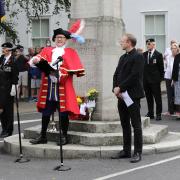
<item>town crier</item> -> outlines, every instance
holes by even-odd
[[[55,75],[55,71],[47,70],[47,72],[42,72],[42,80],[39,94],[38,98],[37,107],[38,111],[42,113],[42,127],[40,136],[36,139],[31,140],[30,143],[35,144],[43,144],[47,143],[46,133],[51,114],[57,109],[58,96],[57,93],[57,87],[59,90],[61,119],[62,125],[62,131],[63,135],[62,142],[63,145],[68,143],[67,134],[69,123],[69,115],[79,115],[79,108],[77,103],[75,91],[73,87],[73,77],[74,73],[77,77],[83,76],[85,73],[79,57],[77,53],[74,49],[66,47],[67,39],[73,39],[81,43],[85,40],[82,37],[72,32],[77,28],[77,25],[81,25],[83,23],[79,20],[75,25],[76,27],[71,28],[69,31],[64,30],[60,28],[55,30],[52,39],[55,43],[56,47],[47,47],[42,50],[39,54],[32,58],[29,62],[31,66],[36,65],[43,61],[47,61],[50,66],[55,70],[57,66],[57,59],[62,56],[62,62],[58,62],[58,66],[60,78],[59,80],[60,84],[58,88],[57,85],[57,79]]]

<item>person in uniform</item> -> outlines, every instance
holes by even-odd
[[[61,86],[57,87],[57,79],[53,72],[50,72],[49,75],[42,73],[42,81],[38,98],[37,107],[38,111],[42,113],[42,124],[41,135],[36,139],[30,141],[30,143],[35,144],[40,144],[47,143],[46,131],[50,120],[50,117],[57,107],[58,98],[57,93],[57,88],[59,88],[60,106],[59,112],[61,112],[62,132],[64,137],[66,137],[61,140],[63,145],[68,143],[67,133],[69,124],[69,115],[75,115],[80,114],[79,109],[76,98],[76,95],[73,86],[73,76],[74,74],[79,77],[84,75],[84,69],[80,61],[80,59],[77,53],[74,49],[65,47],[67,40],[72,38],[72,33],[59,28],[59,29],[54,30],[54,34],[52,39],[55,43],[56,47],[46,47],[38,54],[29,61],[30,65],[36,64],[36,65],[42,61],[46,61],[50,64],[52,68],[56,69],[56,63],[53,67],[53,63],[57,61],[58,57],[62,57],[63,61],[60,63],[58,63],[58,67],[60,76],[60,85]]]
[[[161,81],[163,80],[164,76],[164,72],[163,55],[155,49],[155,40],[153,39],[148,39],[147,41],[146,39],[147,51],[143,53],[145,59],[144,76],[143,82],[144,84],[144,89],[148,107],[148,113],[145,115],[151,119],[154,119],[154,101],[155,99],[156,107],[156,121],[161,120],[162,107],[161,88]]]
[[[8,136],[11,136],[13,132],[14,112],[14,107],[13,109],[14,103],[14,96],[16,95],[16,91],[15,87],[18,83],[18,69],[15,63],[15,59],[12,55],[12,50],[13,46],[11,43],[7,42],[7,43],[2,44],[2,54],[3,54],[0,58],[0,106],[2,110],[2,114],[1,112],[0,117],[2,127],[2,131],[0,135],[1,138],[4,138]]]
[[[122,128],[123,132],[123,150],[119,152],[119,154],[111,158],[114,159],[127,158],[131,158],[131,135],[132,137],[131,128],[131,123],[133,128],[134,134],[134,152],[130,162],[135,163],[141,161],[142,147],[142,129],[141,125],[140,104],[140,99],[144,97],[143,84],[143,77],[144,59],[142,53],[138,53],[135,48],[136,44],[136,38],[131,34],[126,34],[122,37],[121,42],[122,49],[127,52],[121,56],[117,67],[113,77],[113,92],[118,99],[118,109]],[[129,98],[133,101],[130,105],[126,104],[123,98],[123,93],[127,93]]]

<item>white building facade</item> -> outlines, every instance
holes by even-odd
[[[23,45],[25,49],[25,53],[29,47],[42,47],[46,46],[47,42],[51,41],[51,43],[54,43],[50,40],[52,40],[53,30],[58,28],[60,27],[64,29],[66,29],[67,28],[69,19],[68,18],[68,14],[63,11],[60,14],[56,15],[53,14],[53,7],[50,7],[50,8],[49,12],[41,16],[37,17],[33,16],[30,16],[32,22],[29,27],[28,22],[28,20],[26,16],[25,12],[20,14],[16,17],[14,19],[15,25],[16,23],[15,30],[17,31],[19,40],[19,44]],[[4,41],[11,41],[11,39],[4,34],[0,36],[0,41],[1,45]],[[17,7],[11,7],[14,11]],[[6,15],[8,21],[8,11]]]
[[[157,49],[162,52],[164,52],[164,50],[169,44],[170,40],[176,40],[180,43],[180,25],[178,19],[180,17],[180,13],[177,9],[180,5],[180,1],[178,0],[168,1],[170,0],[153,0],[149,1],[145,0],[140,0],[136,1],[132,0],[121,0],[122,12],[121,12],[125,27],[126,32],[132,33],[137,37],[138,41],[137,47],[145,49],[145,40],[148,38],[155,38],[157,45]],[[17,20],[17,25],[15,28],[19,34],[20,42],[25,48],[26,51],[28,47],[41,47],[46,46],[47,41],[51,39],[53,33],[53,29],[60,27],[67,29],[68,23],[68,18],[67,13],[63,12],[58,15],[54,15],[50,12],[39,19],[32,17],[32,25],[31,30],[27,33],[27,19],[25,14],[21,14]],[[2,42],[9,39],[2,36],[1,35],[0,42]]]
[[[164,52],[165,47],[169,46],[169,42],[173,39],[178,41],[176,42],[180,42],[180,26],[179,22],[180,12],[178,8],[180,5],[180,1],[178,0],[171,0],[173,1],[165,0],[153,0],[149,1],[145,0],[139,0],[135,1],[131,0],[122,0],[122,14],[123,20],[125,24],[126,32],[129,32],[134,33],[138,40],[137,48],[138,47],[145,49],[145,40],[148,38],[155,38],[157,46],[157,49],[162,52]]]

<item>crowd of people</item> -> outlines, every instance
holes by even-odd
[[[38,48],[40,47],[34,48],[28,48],[28,54],[26,55],[24,55],[24,50],[23,46],[19,45],[15,48],[15,49],[14,53],[16,61],[17,66],[19,71],[18,92],[18,96],[20,100],[33,101],[37,102],[37,96],[39,91],[41,78],[41,71],[36,67],[30,67],[28,63],[31,58],[37,54],[40,53],[43,48]]]
[[[74,42],[82,43],[84,42],[84,38],[76,33],[78,26],[82,25],[81,21],[77,21],[73,27],[68,31],[59,28],[55,30],[52,39],[55,45],[56,46],[49,46],[42,48],[28,48],[28,55],[24,55],[24,48],[21,44],[13,48],[13,44],[8,42],[1,45],[2,49],[2,54],[0,58],[0,118],[2,126],[2,131],[0,135],[0,139],[13,135],[14,113],[14,96],[16,96],[16,100],[27,99],[30,101],[36,101],[37,110],[42,113],[42,123],[41,132],[39,137],[30,141],[31,144],[42,144],[47,143],[46,131],[50,120],[50,117],[57,109],[61,120],[62,134],[62,139],[57,142],[58,146],[60,142],[64,145],[68,143],[67,133],[69,125],[69,117],[79,115],[80,112],[76,97],[75,91],[73,87],[73,75],[79,77],[85,75],[83,66],[77,53],[74,49],[66,47],[68,39],[73,39]]]
[[[84,69],[78,55],[74,49],[65,46],[68,39],[74,38],[72,32],[60,28],[55,30],[52,39],[55,43],[55,47],[50,46],[43,48],[28,48],[28,55],[24,55],[24,47],[18,44],[14,49],[12,43],[6,43],[2,44],[2,51],[3,55],[0,58],[0,93],[5,96],[0,96],[0,116],[2,127],[1,138],[11,136],[13,132],[13,124],[14,120],[13,113],[13,104],[15,95],[20,99],[28,99],[30,101],[37,101],[37,110],[42,113],[42,123],[41,132],[39,137],[30,141],[31,144],[43,144],[47,143],[46,131],[52,114],[58,108],[62,121],[62,131],[63,135],[62,144],[64,145],[68,143],[68,138],[67,134],[69,123],[69,116],[79,114],[79,110],[73,85],[73,75],[84,76]],[[162,111],[161,82],[165,80],[167,89],[168,111],[166,114],[170,115],[175,114],[180,115],[180,58],[179,47],[176,41],[171,41],[170,46],[163,54],[157,51],[155,39],[151,38],[146,40],[147,51],[143,52],[143,50],[135,48],[137,41],[133,34],[125,34],[122,38],[120,43],[125,53],[121,56],[117,67],[113,77],[113,92],[118,100],[118,108],[121,124],[123,131],[123,150],[116,156],[112,159],[127,158],[131,157],[131,124],[134,132],[134,153],[131,159],[132,164],[140,161],[143,147],[140,108],[140,99],[146,97],[148,109],[146,116],[152,119],[161,120]],[[124,99],[125,95],[132,103],[128,105]],[[156,110],[154,114],[154,100],[156,105]],[[60,84],[57,79],[60,74]]]
[[[118,107],[119,115],[121,123],[123,135],[123,149],[116,155],[111,157],[112,159],[131,158],[129,162],[134,163],[141,161],[141,158],[143,146],[143,141],[141,120],[140,109],[140,99],[145,96],[146,98],[148,110],[146,116],[151,119],[155,119],[158,121],[162,120],[162,113],[161,82],[165,80],[167,89],[168,105],[168,112],[165,114],[171,115],[175,113],[179,116],[180,94],[180,60],[179,47],[176,41],[171,41],[170,47],[166,49],[164,55],[156,50],[156,44],[155,39],[151,38],[146,40],[147,49],[144,53],[142,49],[137,49],[135,48],[137,40],[134,35],[130,34],[125,34],[121,39],[120,44],[125,53],[120,57],[119,62],[114,74],[113,79],[113,94],[117,97],[118,103]],[[133,155],[131,155],[132,129],[134,133],[134,151]],[[156,117],[154,111],[154,100],[156,105]]]
[[[148,108],[148,112],[146,116],[152,118],[150,119],[154,119],[154,101],[155,99],[156,107],[156,120],[161,120],[162,109],[161,88],[161,83],[164,79],[166,86],[167,97],[168,111],[164,113],[167,115],[175,115],[180,116],[180,75],[179,71],[180,65],[179,67],[180,61],[180,54],[179,48],[180,50],[180,45],[175,40],[171,40],[170,43],[170,47],[166,48],[165,52],[161,53],[156,50],[156,43],[154,39],[149,39],[146,41],[147,51],[143,53],[143,49],[139,48],[136,48],[138,52],[143,54],[145,59],[144,74],[144,82],[143,80],[145,94],[146,96]]]
[[[14,112],[14,96],[17,95],[17,99],[21,100],[24,99],[31,101],[37,101],[37,98],[38,90],[40,86],[41,74],[40,70],[36,67],[31,67],[28,63],[31,58],[37,53],[33,48],[29,48],[29,52],[28,56],[24,55],[24,47],[20,45],[18,45],[14,47],[12,43],[7,42],[1,45],[2,49],[2,55],[0,58],[0,94],[1,92],[0,101],[0,116],[2,128],[2,131],[0,135],[3,139],[3,137],[11,136],[13,132]],[[29,88],[29,92],[28,94],[28,90]]]

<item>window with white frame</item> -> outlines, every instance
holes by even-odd
[[[32,43],[33,47],[42,47],[46,46],[47,39],[48,41],[49,39],[49,19],[32,19]]]
[[[164,53],[165,49],[166,36],[165,25],[165,15],[161,14],[162,15],[145,15],[145,40],[149,39],[150,38],[154,38],[156,42],[156,49],[161,52]]]

